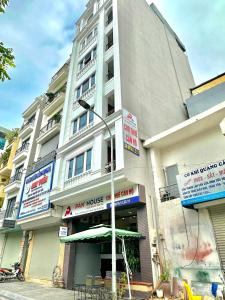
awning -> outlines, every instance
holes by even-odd
[[[85,242],[90,241],[96,240],[100,241],[110,239],[112,236],[112,228],[100,225],[99,226],[90,228],[90,229],[65,237],[63,237],[59,240],[63,243],[81,241]],[[121,229],[116,229],[116,237],[128,239],[137,238],[141,238],[142,236],[140,233],[136,232],[129,231]]]

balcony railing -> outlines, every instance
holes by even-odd
[[[79,56],[80,55],[83,53],[84,53],[85,50],[92,44],[97,40],[97,32],[85,45],[79,52]]]
[[[57,72],[52,78],[51,81],[51,83],[56,80],[59,76],[63,74],[66,69],[68,69],[70,61],[70,58]]]
[[[15,154],[15,156],[16,156],[24,151],[28,151],[29,145],[28,141],[27,143],[23,144],[20,148],[18,148]]]
[[[76,108],[80,107],[79,103],[78,102],[79,99],[84,99],[82,100],[86,101],[92,97],[95,91],[96,87],[96,85],[93,85],[90,89],[83,93],[80,98],[77,98],[73,103],[73,110],[78,109]]]
[[[53,151],[49,153],[43,157],[41,157],[35,162],[28,166],[27,170],[26,175],[27,176],[35,172],[45,166],[49,163],[55,160],[56,156],[56,152],[54,149]]]
[[[111,162],[109,162],[105,165],[105,169],[106,173],[110,173],[111,171]],[[114,159],[113,164],[113,172],[116,168],[116,162]]]
[[[106,76],[107,81],[111,80],[114,76],[114,73],[109,71],[108,72]]]
[[[106,51],[110,49],[113,45],[113,41],[106,44]]]
[[[35,121],[35,119],[31,119],[33,120],[28,121],[22,125],[22,126],[20,130],[21,131],[26,128],[33,125]]]
[[[16,173],[14,176],[13,176],[10,178],[9,183],[10,184],[16,181],[21,181],[21,180],[23,173],[21,172]]]
[[[40,136],[41,136],[50,130],[55,124],[59,124],[61,121],[61,116],[57,117],[59,118],[52,119],[49,121],[47,125],[42,128],[41,128],[39,137]]]
[[[65,94],[65,92],[57,92],[54,96],[50,97],[48,97],[48,99],[45,104],[45,107],[49,106],[50,104],[57,100],[60,96]]]
[[[163,187],[159,189],[160,194],[160,198],[161,202],[164,202],[175,199],[180,197],[178,186],[177,184],[174,184],[170,185]]]
[[[113,16],[109,16],[106,22],[107,27],[113,20]]]
[[[84,74],[95,64],[96,60],[96,58],[94,58],[88,62],[77,74],[77,79],[78,79]]]

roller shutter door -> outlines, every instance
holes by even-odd
[[[220,257],[221,264],[221,268],[225,271],[225,204],[221,204],[223,205],[218,205],[210,207],[209,208],[209,212],[212,222],[215,235],[216,242],[217,246],[218,253]]]
[[[2,267],[12,268],[11,267],[12,265],[19,260],[20,247],[23,235],[22,232],[14,232],[6,234],[6,242],[3,255],[2,262]]]

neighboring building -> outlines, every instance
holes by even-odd
[[[24,245],[28,238],[26,235],[16,223],[16,219],[21,196],[23,189],[23,183],[28,166],[34,161],[37,134],[39,134],[42,115],[43,97],[38,97],[26,110],[23,114],[24,122],[19,132],[17,145],[18,145],[16,152],[13,152],[14,146],[11,146],[12,150],[13,160],[10,163],[10,170],[9,174],[10,178],[8,183],[5,187],[5,197],[2,209],[2,217],[5,232],[6,232],[4,244],[2,251],[2,258],[1,265],[5,267],[10,267],[14,263],[21,260]],[[1,171],[8,170],[9,169],[5,168]],[[7,150],[10,145],[5,149]]]
[[[189,111],[202,111],[189,119],[163,132],[148,139],[143,145],[148,149],[149,168],[151,187],[151,193],[156,215],[153,227],[149,230],[159,233],[155,235],[159,245],[159,251],[164,251],[165,259],[171,264],[171,275],[176,275],[189,280],[193,287],[211,288],[210,282],[221,282],[221,275],[225,267],[225,247],[224,243],[225,211],[225,157],[224,153],[225,145],[225,101],[221,101],[221,96],[214,84],[214,79],[207,81],[209,89],[205,92],[204,84],[200,85],[201,89],[196,95],[187,100]],[[203,102],[206,107],[210,104],[210,108],[203,111]],[[207,93],[208,97],[203,97]]]
[[[0,154],[1,154],[5,147],[6,140],[6,136],[9,131],[9,130],[5,128],[0,126]]]
[[[62,221],[62,207],[49,206],[49,193],[51,188],[54,172],[54,164],[59,141],[59,136],[61,125],[61,120],[63,109],[68,72],[69,61],[68,60],[52,78],[45,98],[42,103],[42,115],[40,119],[39,126],[34,142],[38,147],[32,146],[34,153],[33,160],[29,163],[26,174],[19,210],[17,223],[23,231],[29,233],[29,242],[23,252],[23,256],[22,260],[26,266],[25,271],[26,280],[40,282],[49,284],[52,280],[53,269],[57,265],[62,267],[64,249],[64,245],[60,243],[58,236],[59,227]]]
[[[190,96],[190,88],[194,86],[193,78],[183,44],[158,11],[154,5],[148,6],[144,0],[134,1],[126,0],[92,1],[87,2],[87,8],[77,23],[77,32],[72,51],[60,136],[55,169],[53,189],[50,198],[52,206],[63,207],[62,220],[68,225],[69,234],[81,231],[99,223],[110,224],[110,169],[114,168],[117,207],[116,212],[116,227],[142,232],[145,238],[132,244],[136,251],[135,258],[140,261],[140,266],[136,268],[134,279],[152,282],[152,258],[148,228],[148,217],[151,213],[146,151],[142,146],[138,138],[136,128],[128,133],[135,136],[125,142],[132,146],[125,146],[133,151],[125,150],[124,131],[131,128],[124,123],[130,121],[134,126],[138,121],[138,134],[140,139],[156,134],[186,119],[184,100]],[[111,273],[111,250],[110,243],[102,245],[76,243],[66,245],[63,274],[66,288],[72,288],[74,283],[83,283],[87,274],[100,275],[102,271]],[[81,98],[88,102],[91,107],[106,120],[114,136],[114,161],[111,162],[110,155],[111,147],[108,133],[103,123],[90,112],[84,111],[76,101]],[[124,271],[118,242],[117,271]],[[56,248],[55,244],[52,247],[52,254]]]

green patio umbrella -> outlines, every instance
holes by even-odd
[[[87,230],[74,234],[70,235],[66,237],[62,237],[60,240],[62,243],[84,241],[90,241],[96,239],[100,240],[104,240],[112,237],[112,230],[111,228],[104,225],[98,225]],[[139,233],[121,229],[116,229],[116,236],[120,238],[130,239],[133,238],[140,238],[143,236]]]

